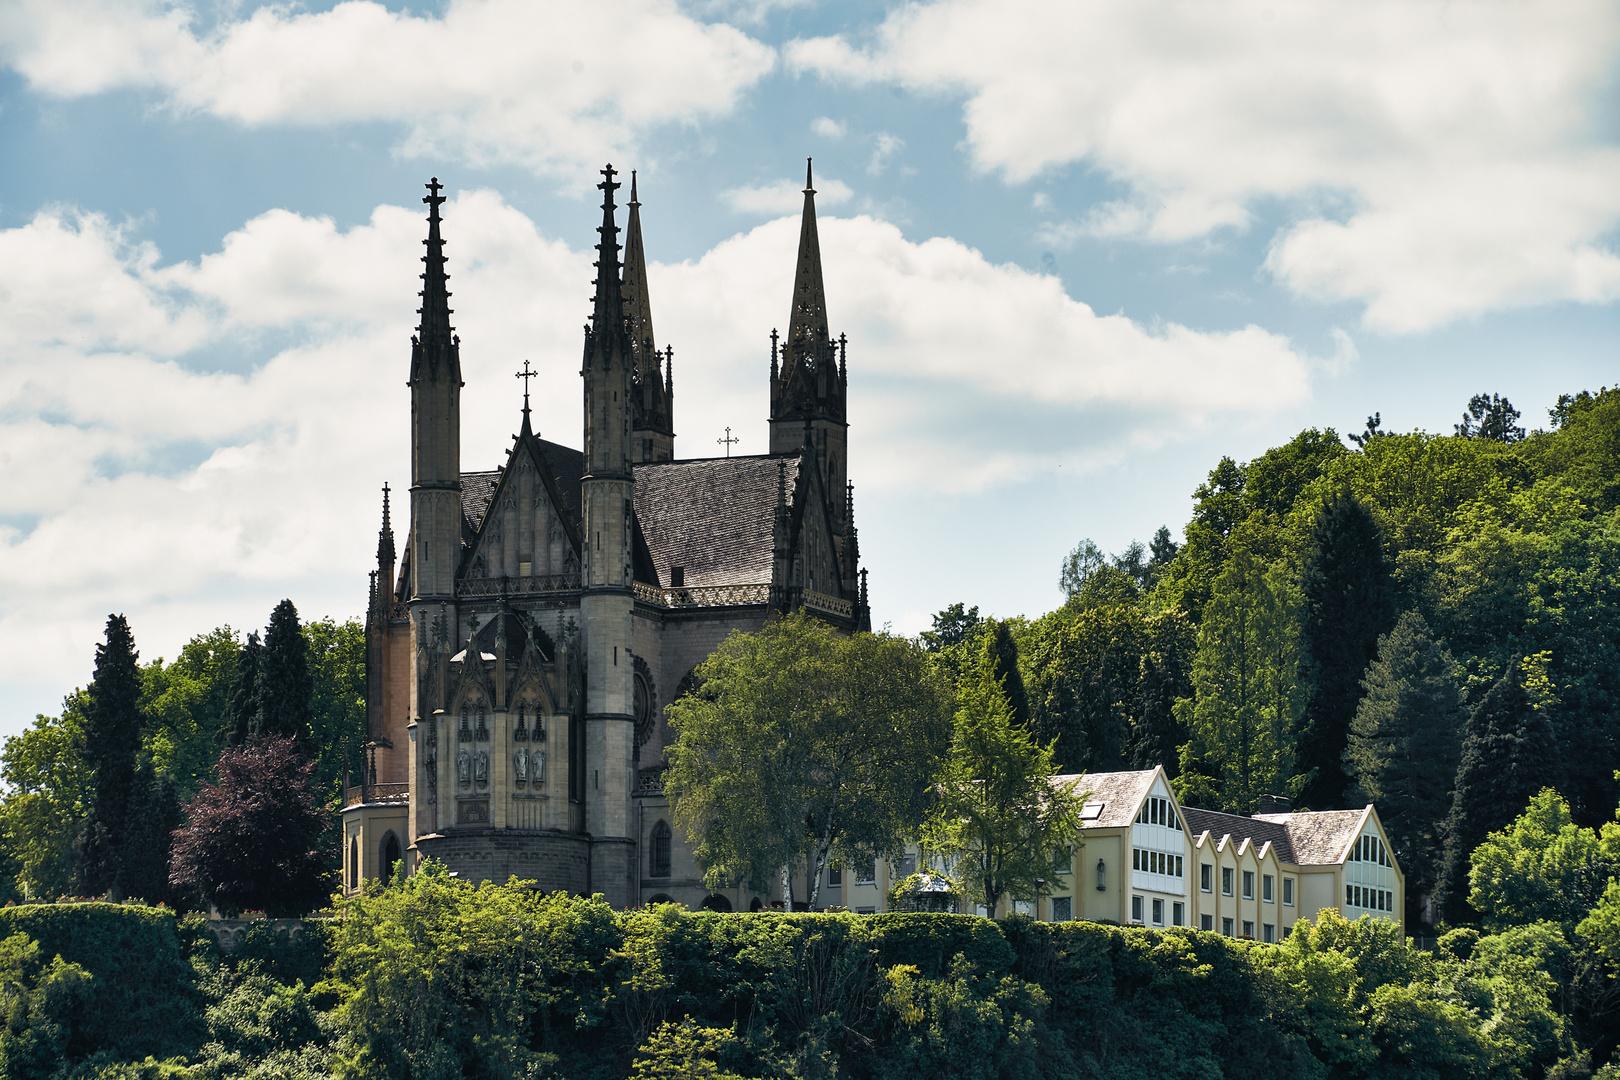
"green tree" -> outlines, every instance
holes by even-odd
[[[88,895],[125,895],[122,860],[129,833],[128,809],[132,800],[144,718],[140,709],[140,684],[136,648],[127,622],[121,614],[108,617],[105,642],[98,645],[81,752],[93,775],[91,795],[77,855],[75,874],[78,891]]]
[[[46,962],[38,944],[19,932],[0,940],[0,1018],[0,1075],[12,1080],[42,1080],[59,1075],[76,1032],[76,1022],[89,1003],[91,978],[82,966],[64,962],[59,955]]]
[[[900,854],[926,812],[933,779],[950,738],[948,692],[921,649],[903,638],[860,633],[843,639],[822,622],[802,613],[775,621],[757,634],[732,633],[696,671],[701,685],[669,706],[668,717],[677,734],[663,779],[676,823],[689,837],[711,888],[731,879],[760,887],[779,871],[784,877],[784,900],[792,900],[789,870],[803,862],[810,883],[809,902],[814,905],[829,860],[848,864]]]
[[[71,891],[76,840],[82,831],[92,793],[93,774],[81,751],[89,702],[88,693],[78,689],[64,699],[60,717],[37,716],[33,725],[22,733],[7,738],[0,759],[0,776],[8,786],[0,810],[5,845],[17,862],[19,882],[25,895],[32,900],[52,900]]]
[[[1312,688],[1305,733],[1300,742],[1298,769],[1307,778],[1299,797],[1305,806],[1328,810],[1341,807],[1350,781],[1342,760],[1361,693],[1361,679],[1377,653],[1380,634],[1386,633],[1394,621],[1394,588],[1381,530],[1365,504],[1342,489],[1325,503],[1312,526],[1300,580],[1304,601],[1303,636],[1312,664]]]
[[[300,625],[297,610],[290,599],[283,599],[273,611],[266,631],[256,684],[257,696],[256,731],[260,734],[293,738],[307,753],[312,747],[312,709],[314,688],[308,653],[308,643]]]
[[[1251,813],[1261,794],[1280,792],[1290,786],[1306,686],[1300,681],[1299,593],[1280,564],[1269,568],[1247,550],[1234,553],[1218,578],[1199,629],[1198,648],[1191,670],[1195,697],[1178,700],[1175,717],[1191,732],[1180,761],[1179,795],[1188,804],[1212,806],[1232,813]]]
[[[1455,434],[1460,437],[1507,443],[1519,441],[1525,437],[1525,429],[1517,424],[1521,414],[1507,398],[1494,394],[1477,394],[1471,398],[1459,424],[1455,425]]]
[[[182,825],[183,816],[175,785],[168,776],[158,774],[150,761],[144,761],[137,771],[128,810],[127,845],[123,855],[123,883],[129,897],[144,899],[149,904],[168,903],[172,906],[185,906],[169,884],[169,869],[173,832]]]
[[[1524,812],[1505,828],[1489,834],[1473,851],[1470,862],[1468,903],[1482,916],[1486,930],[1495,933],[1508,927],[1543,921],[1561,924],[1570,932],[1600,900],[1609,881],[1620,871],[1620,824],[1607,823],[1603,836],[1574,822],[1567,802],[1549,787],[1533,796]]]
[[[1552,732],[1543,712],[1535,707],[1522,685],[1520,666],[1516,661],[1470,714],[1446,832],[1445,856],[1437,895],[1446,917],[1457,922],[1464,913],[1470,855],[1488,834],[1512,821],[1517,807],[1526,805],[1537,791],[1557,784],[1558,765]]]
[[[1188,732],[1175,715],[1175,702],[1193,693],[1190,678],[1194,649],[1194,633],[1183,612],[1173,609],[1149,615],[1143,620],[1138,679],[1132,698],[1132,723],[1126,754],[1130,768],[1141,770],[1163,765],[1172,781],[1178,775],[1179,748],[1188,741]]]
[[[1377,659],[1369,666],[1363,684],[1366,691],[1352,723],[1345,761],[1363,798],[1377,803],[1379,815],[1406,876],[1409,921],[1416,921],[1419,898],[1432,893],[1443,851],[1442,824],[1449,810],[1459,761],[1464,717],[1455,661],[1432,637],[1424,618],[1414,610],[1404,613],[1390,632],[1379,639]]]
[[[980,639],[985,632],[989,621],[981,617],[977,605],[967,610],[960,601],[933,615],[931,630],[923,631],[920,636],[922,646],[953,689],[965,669],[972,667],[978,654]]]
[[[1005,621],[993,619],[989,637],[989,654],[992,660],[994,673],[1005,689],[1015,722],[1027,726],[1030,720],[1030,706],[1019,662],[1019,649]]]
[[[340,782],[346,766],[357,775],[362,765],[362,748],[365,737],[365,639],[363,626],[355,619],[339,623],[329,618],[305,623],[302,628],[306,644],[312,687],[311,721],[314,753],[317,761],[316,778],[322,790],[332,789]]]
[[[263,645],[257,632],[249,632],[237,663],[226,719],[227,745],[240,746],[256,731],[259,697],[258,681],[263,655]]]
[[[995,913],[1004,897],[1034,895],[1036,879],[1049,878],[1071,860],[1084,794],[1069,783],[1054,782],[1054,746],[1037,744],[1027,729],[1016,722],[1004,687],[996,677],[993,656],[987,644],[977,676],[959,688],[954,739],[938,785],[939,799],[922,832],[925,849],[944,858],[966,893]]]
[[[141,667],[142,709],[148,721],[144,747],[157,773],[172,777],[180,798],[189,798],[210,775],[219,751],[226,741],[241,646],[230,626],[222,626],[188,640],[171,664],[161,658]]]
[[[1141,608],[1126,604],[1108,604],[1077,608],[1065,608],[1044,617],[1031,626],[1026,639],[1029,674],[1028,690],[1033,734],[1037,741],[1054,744],[1057,765],[1062,772],[1107,771],[1120,768],[1131,736],[1132,708],[1142,676],[1145,616]]]

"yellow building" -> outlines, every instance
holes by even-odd
[[[1300,918],[1311,919],[1330,908],[1351,919],[1367,914],[1404,925],[1404,879],[1372,804],[1356,810],[1261,813],[1247,817],[1180,806],[1162,768],[1140,771],[1064,776],[1055,779],[1085,792],[1082,841],[1066,871],[1043,883],[1040,896],[1015,899],[1014,909],[1044,920],[1065,921],[1074,918],[1158,927],[1186,926],[1265,942],[1281,941]],[[863,911],[884,911],[889,887],[916,869],[916,851],[899,865],[828,871],[818,902]]]

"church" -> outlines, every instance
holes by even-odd
[[[709,893],[662,792],[663,749],[672,739],[663,708],[691,685],[692,672],[731,630],[756,631],[778,614],[806,610],[848,633],[871,626],[848,477],[846,340],[830,333],[809,170],[787,335],[769,331],[769,453],[705,458],[676,458],[673,353],[655,339],[634,173],[621,257],[613,168],[605,167],[593,305],[583,342],[583,452],[539,437],[531,428],[526,377],[520,429],[502,462],[487,470],[463,471],[460,455],[461,343],[451,324],[441,185],[430,182],[419,326],[410,346],[410,517],[403,552],[396,552],[387,488],[367,619],[367,738],[364,774],[346,784],[343,811],[345,892],[435,857],[464,880],[531,879],[547,890],[603,894],[615,908],[663,900],[726,909],[760,900],[738,888]]]

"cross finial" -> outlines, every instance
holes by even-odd
[[[814,194],[812,174],[812,159],[807,156],[807,169],[806,186],[805,191]]]
[[[522,370],[514,375],[524,381],[523,393],[524,397],[523,410],[526,416],[529,412],[529,389],[528,380],[538,376],[538,372],[532,370],[529,359],[524,359]]]
[[[726,456],[728,459],[731,445],[741,442],[739,438],[732,437],[731,433],[732,429],[728,425],[725,429],[726,435],[724,438],[717,439],[717,443],[724,445]]]
[[[422,200],[430,206],[430,216],[436,220],[439,205],[446,200],[440,193],[444,188],[434,176],[426,187],[427,187],[431,194]]]

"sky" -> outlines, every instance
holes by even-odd
[[[257,629],[284,596],[307,618],[362,616],[384,485],[409,487],[407,369],[429,177],[446,184],[445,235],[464,370],[462,467],[493,468],[518,428],[523,360],[535,365],[535,420],[545,438],[581,445],[580,330],[589,312],[600,167],[637,171],[658,344],[674,347],[676,456],[715,456],[728,426],[741,453],[765,452],[770,332],[786,328],[806,158],[813,158],[830,323],[849,338],[851,476],[875,625],[913,634],[957,600],[1003,617],[1054,608],[1061,559],[1085,537],[1114,552],[1188,520],[1193,490],[1223,455],[1244,461],[1310,427],[1357,433],[1375,410],[1387,429],[1449,432],[1474,393],[1505,393],[1534,429],[1560,394],[1616,383],[1620,321],[1620,7],[1605,0],[1304,2],[1203,0],[937,0],[892,6],[795,0],[446,1],[436,4],[0,0],[0,736],[14,734],[88,680],[108,613],[125,613],[147,661],[216,626]]]

